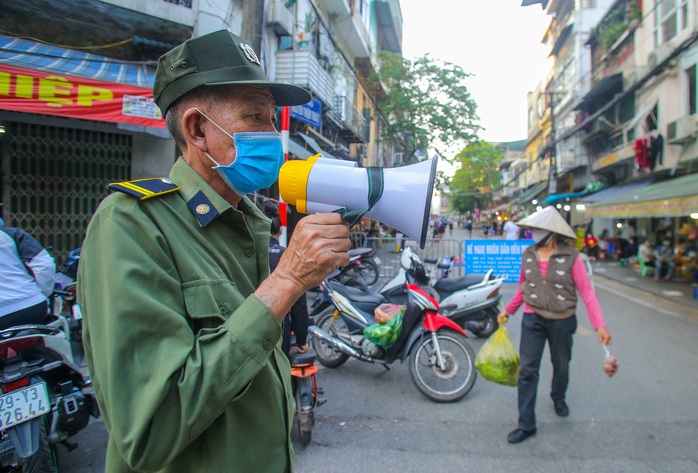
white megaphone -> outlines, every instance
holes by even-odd
[[[295,206],[298,212],[307,214],[340,211],[374,219],[389,225],[416,241],[423,250],[426,242],[430,209],[437,164],[437,157],[414,164],[395,168],[384,168],[378,167],[360,168],[355,162],[324,158],[319,154],[304,160],[287,161],[281,168],[279,178],[279,188],[282,199],[287,203]]]

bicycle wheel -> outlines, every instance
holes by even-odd
[[[453,402],[465,396],[473,388],[477,375],[474,362],[475,356],[464,335],[451,330],[441,330],[435,333],[436,346],[434,342],[434,336],[429,332],[417,345],[413,346],[408,359],[409,370],[412,381],[420,392],[428,398],[437,402]],[[441,354],[444,362],[444,370],[439,364],[437,347]]]

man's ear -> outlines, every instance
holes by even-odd
[[[206,120],[195,108],[190,108],[183,112],[180,125],[184,140],[187,144],[187,147],[192,147],[196,148],[202,152],[208,152],[208,146],[206,140],[206,133],[204,125]]]

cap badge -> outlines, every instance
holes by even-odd
[[[240,48],[241,48],[248,60],[261,66],[261,64],[255,52],[252,47],[248,44],[244,43],[239,43]]]
[[[196,212],[201,215],[204,215],[209,213],[210,211],[210,206],[206,204],[201,204],[196,207]]]

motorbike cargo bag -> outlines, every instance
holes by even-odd
[[[396,315],[392,317],[390,321],[384,324],[376,324],[369,326],[364,329],[364,336],[370,341],[385,348],[388,348],[393,345],[401,333],[403,319],[404,307]]]
[[[389,303],[385,303],[380,305],[374,309],[374,317],[376,321],[380,324],[385,324],[389,322],[395,315],[401,311],[404,312],[405,306]]]

